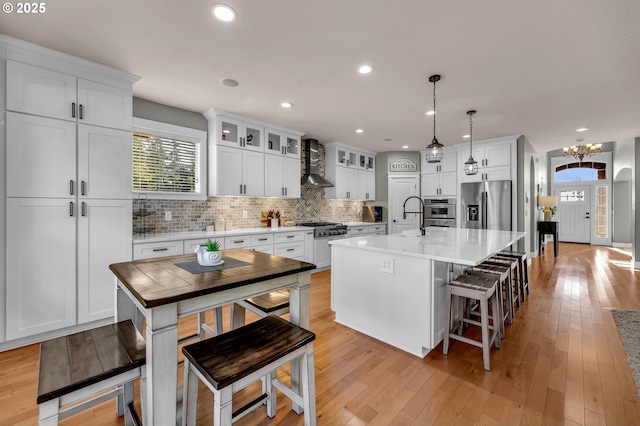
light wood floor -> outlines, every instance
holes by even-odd
[[[611,315],[611,309],[640,309],[640,274],[630,268],[630,255],[621,249],[560,243],[560,256],[554,258],[550,243],[544,254],[531,262],[531,296],[519,309],[513,324],[508,326],[502,348],[491,352],[491,372],[483,370],[481,349],[454,341],[448,356],[442,356],[441,344],[422,360],[335,323],[330,308],[330,273],[324,272],[313,274],[311,328],[317,335],[315,349],[318,425],[455,425],[490,424],[513,425],[640,425],[640,399]],[[0,425],[37,423],[36,389],[37,385],[38,344],[0,354]],[[290,411],[290,400],[280,396],[277,417],[268,421],[264,407],[255,410],[235,424],[303,425],[302,418]],[[65,420],[63,424],[124,424],[115,415],[112,401]],[[201,387],[198,424],[211,424],[211,396]],[[257,385],[238,394],[238,404],[250,399]],[[180,323],[184,333],[195,326],[192,320]],[[286,380],[286,370],[280,374]]]

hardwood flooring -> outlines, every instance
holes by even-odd
[[[319,425],[490,425],[640,425],[640,401],[610,309],[640,309],[640,272],[630,268],[630,253],[615,248],[561,243],[559,256],[555,259],[550,243],[543,255],[533,259],[530,269],[530,297],[517,311],[513,324],[507,327],[501,350],[492,349],[490,373],[483,369],[481,349],[456,341],[452,342],[449,356],[442,355],[441,344],[422,360],[335,323],[330,308],[330,273],[326,271],[312,275],[311,330],[317,334],[315,345],[317,412]],[[37,425],[36,387],[39,344],[0,353],[0,424]],[[303,425],[303,418],[290,411],[290,400],[280,396],[276,418],[269,420],[264,407],[258,408],[235,424]],[[110,401],[61,422],[70,425],[120,425],[124,423],[114,415],[114,403]],[[201,386],[198,413],[198,424],[211,424],[212,396]],[[255,385],[237,394],[238,405],[250,399],[259,388]],[[188,318],[181,321],[180,330],[184,334],[195,327],[195,321]],[[286,381],[285,371],[278,374]]]

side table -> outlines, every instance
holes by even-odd
[[[553,235],[554,241],[554,257],[557,257],[558,249],[558,221],[538,221],[537,223],[539,246],[539,256],[543,249],[543,240],[545,235],[549,234]]]

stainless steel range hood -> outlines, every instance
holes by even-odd
[[[326,187],[333,187],[334,185],[323,177],[318,174],[318,166],[319,156],[318,141],[314,139],[305,139],[305,173],[301,179],[301,185],[307,186]]]

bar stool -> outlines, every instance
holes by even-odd
[[[520,264],[521,276],[521,282],[522,282],[527,295],[529,294],[529,288],[528,259],[528,255],[526,251],[523,252],[519,251],[501,251],[498,255],[505,256],[514,258],[518,260]]]
[[[491,280],[498,280],[498,289],[497,294],[500,311],[501,316],[495,317],[500,319],[499,326],[500,338],[504,339],[505,335],[505,324],[508,320],[509,313],[508,308],[508,304],[506,301],[506,286],[503,291],[499,275],[491,273],[476,271],[478,270],[468,270],[464,272],[467,275],[478,277]],[[479,303],[477,302],[473,305],[463,311],[468,315],[473,315],[478,317],[481,315]],[[495,322],[492,311],[492,315],[489,315],[489,319]]]
[[[268,316],[255,322],[203,341],[184,347],[182,351],[185,357],[184,370],[183,402],[184,412],[182,425],[195,425],[198,389],[198,378],[214,393],[214,426],[228,426],[257,406],[266,403],[268,417],[274,417],[276,410],[276,389],[280,390],[295,403],[304,408],[304,425],[315,425],[316,420],[313,342],[315,334],[299,327],[277,316]],[[301,358],[301,396],[274,377],[276,369],[298,358]],[[233,393],[262,378],[264,377],[267,384],[265,392],[253,401],[233,412],[232,407],[232,399]]]
[[[444,331],[443,353],[447,355],[451,338],[482,348],[483,354],[483,361],[485,370],[490,371],[490,349],[493,344],[499,349],[501,345],[499,327],[495,322],[495,318],[502,318],[501,307],[498,301],[498,280],[483,277],[467,275],[460,275],[447,284],[446,292],[445,311],[448,315],[448,322]],[[465,317],[463,313],[458,310],[457,314],[453,316],[452,303],[453,296],[457,298],[456,303],[461,298],[465,298],[477,300],[480,306],[480,322]],[[481,329],[481,342],[459,334],[455,334],[455,331],[463,327],[464,323],[479,325]],[[493,324],[489,324],[489,303],[491,303],[494,320]]]
[[[485,261],[485,262],[489,264],[501,265],[509,267],[511,272],[511,281],[514,291],[514,299],[516,302],[516,306],[519,307],[523,298],[519,279],[518,278],[518,261],[514,259],[505,257],[493,256]]]
[[[58,421],[114,397],[118,398],[118,416],[125,416],[125,425],[140,425],[140,420],[133,403],[134,398],[133,383],[134,379],[140,379],[140,391],[144,418],[144,410],[146,386],[146,351],[145,340],[136,329],[131,321],[128,320],[41,342],[38,383],[37,402],[39,410],[39,425],[57,425]]]
[[[485,262],[467,269],[467,273],[474,271],[484,273],[497,275],[500,286],[504,293],[505,311],[505,319],[508,324],[512,324],[515,314],[514,310],[515,298],[518,295],[514,295],[511,280],[511,270],[508,266],[497,264],[493,264]]]
[[[525,287],[524,282],[524,274],[522,268],[522,263],[520,259],[515,257],[505,255],[499,252],[493,256],[489,259],[496,261],[510,262],[514,271],[514,280],[518,288],[518,289],[522,303],[526,301]]]

